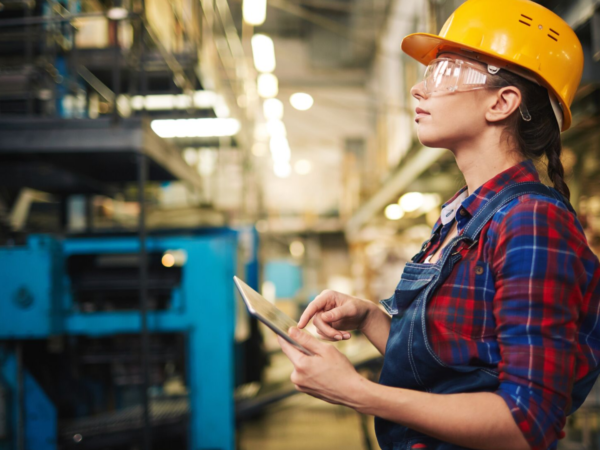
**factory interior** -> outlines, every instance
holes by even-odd
[[[272,331],[249,314],[232,280],[237,275],[295,321],[316,296],[328,289],[376,302],[391,297],[404,267],[428,239],[445,203],[466,183],[450,150],[426,147],[418,141],[412,87],[423,78],[424,66],[401,52],[402,37],[415,32],[437,33],[462,0],[0,0],[0,450],[378,450],[373,417],[299,392],[289,379],[293,368]],[[562,134],[563,162],[573,204],[592,250],[600,256],[600,0],[535,0],[567,21],[582,43],[585,60],[583,76],[572,106],[573,126]],[[600,385],[567,421],[559,450],[600,449]],[[359,331],[349,339],[334,344],[366,379],[377,381],[384,358]],[[542,182],[549,184],[543,160],[538,168]]]

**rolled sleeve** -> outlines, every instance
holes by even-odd
[[[496,295],[492,301],[501,360],[498,367],[500,384],[496,393],[504,399],[524,436],[533,450],[555,448],[558,436],[564,425],[571,400],[571,391],[575,375],[575,363],[577,320],[582,297],[577,281],[579,275],[585,272],[579,257],[570,246],[575,227],[572,217],[562,208],[549,201],[530,199],[519,203],[509,210],[499,226],[498,241],[493,250],[493,270],[495,275]]]

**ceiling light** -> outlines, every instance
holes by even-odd
[[[284,110],[283,103],[279,100],[275,98],[270,98],[265,100],[263,104],[263,111],[264,115],[267,120],[282,120]]]
[[[290,102],[293,107],[298,110],[303,111],[310,109],[314,103],[313,97],[306,93],[294,93],[290,98]]]
[[[400,198],[399,203],[402,209],[407,212],[411,212],[416,210],[422,206],[424,201],[423,194],[416,192],[411,192],[405,194]]]
[[[283,136],[277,136],[270,139],[270,147],[271,155],[275,163],[280,162],[284,162],[288,164],[291,158],[291,150],[287,139]]]
[[[267,123],[267,129],[270,137],[281,136],[286,136],[287,134],[285,124],[280,120],[269,120]]]
[[[288,178],[291,173],[291,167],[289,163],[287,162],[275,162],[273,168],[274,166],[274,172],[277,177],[282,178]]]
[[[265,21],[266,17],[267,1],[265,0],[243,0],[243,15],[244,21],[251,25],[256,26],[262,25]]]
[[[148,110],[171,110],[176,109],[176,105],[180,104],[176,100],[176,95],[151,95],[149,96],[143,97],[144,108]]]
[[[162,258],[161,261],[163,265],[163,266],[168,268],[173,267],[175,263],[175,259],[173,255],[169,253],[165,253]]]
[[[163,138],[209,137],[224,137],[236,135],[240,129],[240,124],[238,120],[230,118],[226,119],[212,118],[204,118],[200,119],[177,119],[155,120],[151,121],[151,128],[157,135]]]
[[[212,91],[200,90],[193,93],[194,106],[198,108],[207,107],[213,107],[218,100],[219,95]],[[179,95],[185,95],[184,93]]]
[[[184,94],[179,94],[173,95],[169,94],[159,95],[135,96],[131,97],[130,103],[132,110],[162,110],[187,109],[193,106],[200,109],[216,108],[221,108],[222,97],[212,91],[200,90],[194,92],[190,95]]]
[[[187,252],[184,250],[166,250],[163,254],[161,261],[164,267],[170,267],[177,266],[179,267],[183,266],[187,261]]]
[[[404,215],[404,212],[399,204],[389,204],[385,209],[385,216],[390,220],[397,220],[401,219]]]
[[[275,58],[274,45],[272,40],[269,36],[262,34],[255,34],[251,39],[251,44],[253,53],[254,63],[257,71],[264,73],[273,72],[276,66]]]
[[[194,148],[187,148],[183,150],[183,157],[186,162],[191,166],[195,166],[198,162],[198,151]]]
[[[303,243],[298,240],[296,240],[291,243],[289,247],[290,253],[294,258],[299,258],[303,256],[305,252],[305,248]]]
[[[144,109],[145,100],[145,96],[135,96],[131,97],[131,108],[135,110],[140,110]]]
[[[297,174],[304,175],[309,174],[312,168],[312,165],[310,161],[303,159],[296,161],[294,168]]]
[[[276,76],[269,73],[259,74],[257,81],[257,87],[258,93],[261,97],[266,98],[271,98],[277,96],[278,92],[278,80]]]
[[[107,18],[113,20],[120,20],[124,19],[128,16],[128,12],[126,8],[120,7],[112,7],[114,8],[110,8],[107,12]]]

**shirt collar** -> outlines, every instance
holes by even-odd
[[[453,197],[453,200],[449,201],[442,209],[440,218],[443,225],[445,225],[453,221],[456,215],[457,210],[462,203],[467,197],[467,192],[468,191],[464,190],[458,193],[458,195]]]
[[[471,217],[491,199],[494,195],[507,186],[517,183],[531,181],[540,182],[538,173],[532,160],[528,158],[498,174],[486,182],[469,195],[467,197],[467,185],[463,186],[452,198],[442,205],[442,211],[455,209],[454,213],[457,219],[457,228],[459,231],[467,224]],[[441,221],[441,217],[437,224],[449,221]],[[455,201],[460,204],[455,205]]]

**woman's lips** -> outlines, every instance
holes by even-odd
[[[421,108],[416,108],[415,113],[416,111],[416,116],[415,121],[417,121],[422,118],[430,115],[429,113]]]

